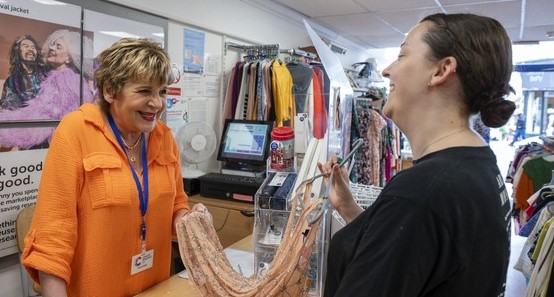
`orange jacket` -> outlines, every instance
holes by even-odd
[[[24,265],[34,280],[38,281],[38,270],[58,276],[67,283],[69,296],[131,296],[169,277],[170,269],[173,214],[180,209],[188,208],[181,175],[178,148],[170,130],[165,124],[159,122],[148,137],[147,154],[149,181],[149,201],[146,216],[146,233],[147,250],[154,249],[154,267],[131,276],[131,257],[141,252],[140,226],[141,222],[138,193],[127,159],[99,108],[92,104],[86,104],[63,118],[55,132],[46,158],[40,184],[36,208],[31,228],[25,239],[25,249],[22,256]]]

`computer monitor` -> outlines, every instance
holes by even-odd
[[[265,166],[268,155],[268,149],[270,141],[270,134],[273,127],[273,122],[269,121],[241,120],[230,119],[226,119],[219,147],[217,159],[224,162],[224,168],[229,169],[249,171],[261,171],[265,170]]]

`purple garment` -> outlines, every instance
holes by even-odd
[[[78,108],[80,104],[80,75],[69,68],[65,68],[61,70],[53,70],[49,72],[46,79],[42,82],[39,92],[34,100],[29,101],[29,105],[15,110],[0,110],[0,120],[4,121],[9,120],[59,120],[66,114]],[[22,149],[26,149],[42,143],[51,137],[54,127],[38,127],[36,128],[26,128],[0,129],[0,145],[7,147],[17,147]],[[91,102],[93,99],[92,93],[87,82],[83,80],[83,102]]]

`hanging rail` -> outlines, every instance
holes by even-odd
[[[278,50],[279,48],[279,44],[275,44],[255,45],[242,45],[230,42],[226,42],[225,45],[226,49],[229,48],[237,49],[245,51],[254,50]]]
[[[254,45],[242,45],[230,42],[225,42],[225,52],[229,48],[241,50],[247,53],[246,58],[250,60],[270,58],[274,58],[278,56],[279,52],[279,44]]]
[[[292,56],[297,56],[304,57],[311,60],[315,60],[317,57],[317,55],[312,53],[307,52],[299,49],[289,49],[285,50],[281,50],[278,52],[282,53],[286,53],[291,55]]]
[[[279,50],[279,44],[252,45],[244,45],[238,44],[231,42],[225,42],[225,51],[229,48],[241,50],[247,53],[250,59],[254,55],[257,59],[259,54],[262,54],[262,56],[267,56],[267,52],[272,54],[277,53],[286,53],[292,56],[304,57],[311,60],[315,60],[318,55],[311,53],[298,49],[287,49]]]

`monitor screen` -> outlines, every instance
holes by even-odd
[[[225,123],[217,158],[218,160],[227,162],[228,167],[238,166],[243,167],[264,165],[268,156],[268,148],[270,140],[270,134],[273,126],[273,122],[267,121],[241,120],[227,119]]]

